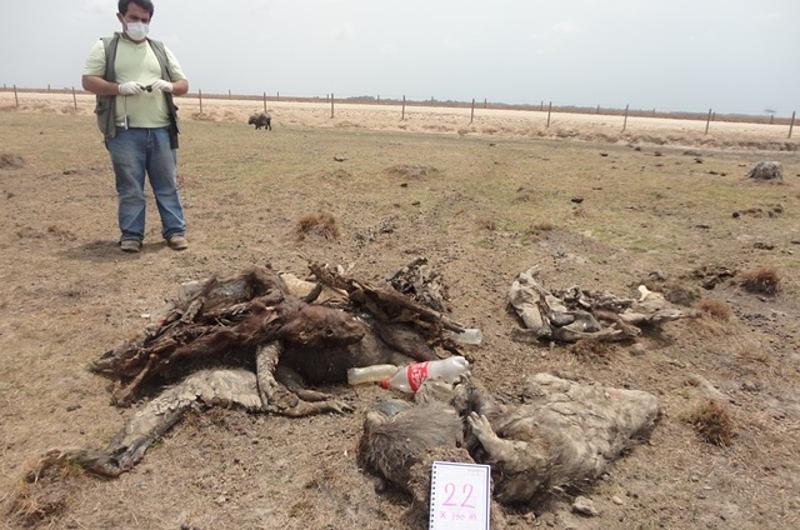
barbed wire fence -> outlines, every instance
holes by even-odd
[[[227,99],[233,101],[259,101],[266,113],[269,102],[279,102],[314,103],[330,105],[330,118],[336,118],[336,104],[350,104],[400,107],[400,122],[407,119],[407,107],[469,109],[469,125],[474,123],[477,110],[511,110],[547,113],[545,128],[550,128],[552,113],[561,113],[621,117],[621,132],[628,130],[628,117],[637,117],[705,121],[705,136],[709,133],[712,122],[729,122],[788,126],[788,136],[791,140],[796,118],[796,111],[789,117],[775,117],[776,112],[770,110],[767,116],[755,114],[734,113],[718,114],[711,107],[707,113],[672,111],[659,111],[655,108],[649,109],[631,109],[629,103],[624,109],[599,105],[554,104],[551,99],[545,106],[545,99],[538,104],[522,104],[491,102],[486,97],[481,104],[475,97],[471,101],[441,100],[432,97],[408,96],[399,94],[369,96],[365,95],[352,95],[337,98],[333,92],[322,95],[281,95],[280,91],[272,92],[263,91],[259,94],[235,94],[229,88],[226,92],[204,92],[200,90],[186,94],[184,98],[194,99],[198,101],[200,112],[204,112],[203,101]],[[49,83],[46,89],[36,88],[22,88],[13,83],[10,87],[4,83],[0,92],[13,92],[15,108],[20,108],[21,94],[72,94],[74,111],[78,110],[78,95],[91,95],[87,92],[73,87],[53,88]]]

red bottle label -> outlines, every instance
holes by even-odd
[[[428,378],[428,362],[423,363],[417,363],[408,366],[406,376],[412,392],[416,392],[420,387],[423,382]]]

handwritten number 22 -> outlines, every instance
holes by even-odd
[[[461,502],[460,507],[467,508],[475,508],[475,505],[470,503],[473,492],[473,486],[469,484],[464,484],[462,487],[462,492],[465,496],[464,500]],[[458,506],[457,502],[454,502],[454,498],[456,493],[456,485],[453,483],[447,483],[445,486],[445,492],[448,496],[446,500],[444,501],[443,506]]]

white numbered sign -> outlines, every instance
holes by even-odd
[[[430,504],[430,530],[489,530],[490,495],[490,466],[436,461],[432,465]]]

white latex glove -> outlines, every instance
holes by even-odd
[[[166,81],[162,79],[155,80],[151,85],[154,90],[159,90],[165,92],[172,93],[174,88],[173,83]]]
[[[144,88],[137,82],[133,81],[129,81],[118,85],[118,91],[119,95],[127,96],[130,95],[136,95],[140,94],[144,92]]]

